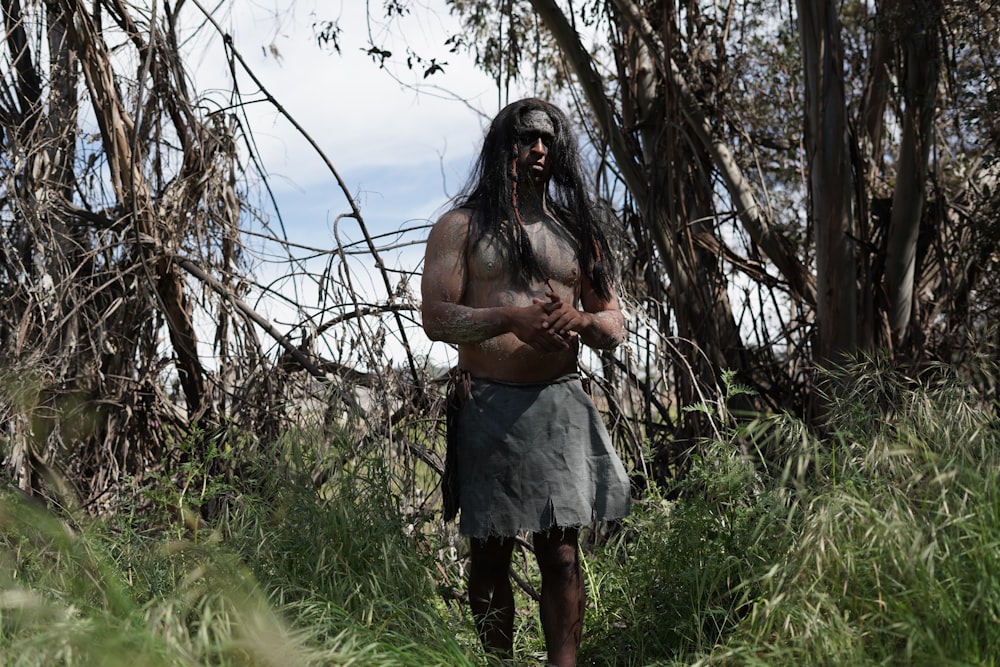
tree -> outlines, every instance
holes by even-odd
[[[818,283],[816,362],[841,362],[844,357],[853,355],[857,349],[857,283],[858,269],[854,244],[857,237],[854,206],[854,179],[851,167],[847,112],[839,20],[834,2],[815,3],[803,0],[798,3],[805,87],[805,139],[807,171],[809,183],[810,218],[814,224],[816,239],[816,270]]]
[[[253,205],[252,192],[269,188],[242,111],[241,79],[256,84],[255,94],[280,110],[215,20],[199,3],[129,3],[118,0],[51,0],[23,5],[17,0],[3,0],[5,50],[0,87],[0,367],[0,421],[6,477],[27,492],[60,495],[60,502],[80,502],[96,512],[109,508],[124,485],[178,477],[179,471],[211,467],[214,474],[236,478],[271,454],[270,444],[292,422],[312,421],[333,429],[340,410],[360,410],[358,392],[379,387],[381,419],[368,412],[367,433],[376,442],[397,437],[393,420],[425,378],[409,351],[406,373],[370,371],[388,365],[378,342],[394,324],[407,352],[403,313],[413,307],[404,283],[391,282],[360,212],[329,159],[328,167],[345,192],[349,215],[361,228],[386,290],[384,301],[368,304],[353,290],[340,248],[308,253],[328,262],[318,270],[309,266],[267,221],[281,212]],[[271,256],[286,253],[289,277],[317,285],[318,303],[294,304],[302,319],[282,329],[250,307],[251,299],[289,299],[280,289],[255,284],[247,259],[262,242]],[[227,58],[235,82],[226,99],[192,90],[183,44],[201,31],[215,32],[214,44]],[[238,445],[246,451],[224,455]]]
[[[448,0],[468,28],[442,46],[455,54],[466,47],[505,91],[524,85],[573,109],[590,147],[599,193],[616,207],[623,226],[616,238],[633,318],[632,352],[601,357],[610,406],[638,462],[646,440],[669,450],[710,428],[701,412],[672,409],[705,402],[732,377],[758,392],[736,407],[777,408],[806,413],[812,401],[813,369],[846,353],[886,348],[915,365],[939,359],[960,365],[987,390],[995,388],[994,373],[978,361],[995,356],[998,342],[991,312],[1000,305],[995,256],[1000,237],[997,150],[1000,139],[1000,37],[986,3],[922,0],[788,5],[767,0],[714,3],[660,0]],[[384,295],[372,301],[357,294],[343,249],[316,250],[324,265],[316,271],[269,223],[273,206],[243,111],[242,80],[305,135],[256,78],[227,35],[200,4],[3,0],[5,43],[0,101],[0,367],[7,371],[0,412],[8,477],[33,492],[61,477],[83,501],[98,509],[128,477],[170,472],[234,429],[259,445],[291,423],[293,406],[313,405],[325,428],[336,429],[341,409],[366,416],[357,446],[393,446],[391,455],[439,466],[438,458],[406,430],[432,399],[427,366],[409,352],[407,276],[391,278],[362,214],[330,160],[311,142],[346,195],[342,218],[357,222]],[[213,31],[234,72],[234,90],[221,100],[191,90],[185,67],[182,8],[198,17],[195,30]],[[248,269],[252,237],[287,256],[288,278],[312,282],[320,296],[316,305],[255,283]],[[249,305],[266,294],[292,303],[299,320],[280,328]],[[445,57],[408,53],[407,60],[425,74],[439,75]],[[391,20],[406,20],[411,4],[396,0],[381,5]],[[405,358],[390,360],[382,343],[390,334],[402,342]],[[360,407],[365,390],[378,393],[378,419]],[[340,30],[330,23],[323,35],[336,41]],[[72,426],[52,415],[76,414]],[[371,43],[376,60],[389,51]],[[208,321],[212,339],[198,337]],[[301,397],[335,396],[304,404]]]
[[[761,0],[727,2],[606,0],[573,3],[554,0],[513,0],[499,4],[470,0],[453,0],[448,4],[466,20],[467,35],[460,40],[499,81],[518,79],[541,94],[575,101],[596,155],[595,168],[630,231],[632,246],[624,260],[635,276],[633,290],[654,316],[661,333],[689,342],[682,354],[700,369],[691,375],[678,363],[672,376],[682,404],[698,399],[688,377],[709,385],[727,369],[755,387],[767,404],[803,410],[812,400],[808,369],[863,351],[886,347],[911,360],[964,358],[994,337],[967,309],[973,294],[980,298],[995,268],[982,253],[996,250],[996,234],[975,221],[993,207],[986,158],[996,147],[995,105],[987,112],[982,101],[994,99],[1000,53],[988,9],[932,0],[797,4],[797,15],[785,15],[788,5]],[[972,112],[962,99],[979,99]]]

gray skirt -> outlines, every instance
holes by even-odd
[[[584,391],[578,375],[573,374],[545,384],[520,385],[472,378],[467,386],[468,393],[450,424],[455,445],[455,465],[461,534],[474,537],[513,536],[522,531],[545,532],[554,527],[579,527],[597,520],[617,519],[629,514],[630,490],[628,478],[599,414],[589,395]]]

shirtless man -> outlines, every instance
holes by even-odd
[[[594,520],[619,518],[629,511],[629,483],[598,413],[579,380],[577,361],[580,343],[599,349],[612,349],[623,340],[623,320],[611,278],[611,254],[594,206],[585,189],[577,146],[564,113],[547,102],[528,98],[505,107],[492,122],[470,181],[451,209],[434,226],[428,238],[422,284],[423,327],[430,338],[458,345],[458,378],[450,401],[448,483],[457,482],[458,490],[446,488],[446,518],[453,518],[456,508],[447,507],[449,490],[461,506],[460,532],[470,538],[469,598],[479,635],[488,652],[506,660],[512,657],[514,606],[509,570],[516,535],[530,531],[542,579],[540,614],[550,664],[564,667],[575,665],[583,621],[585,594],[578,553],[578,529]]]

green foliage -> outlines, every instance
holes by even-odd
[[[705,445],[687,477],[674,488],[654,491],[640,502],[611,545],[589,557],[591,612],[586,633],[585,657],[598,665],[882,665],[990,664],[1000,652],[1000,479],[1000,432],[991,409],[945,369],[932,369],[916,380],[906,379],[886,361],[876,359],[836,373],[831,379],[829,435],[819,437],[793,417],[771,416],[730,428],[722,439]]]
[[[875,359],[830,377],[828,430],[821,436],[796,419],[778,414],[749,421],[728,420],[721,437],[701,445],[686,477],[668,488],[653,488],[635,504],[632,516],[583,550],[589,603],[581,665],[911,665],[989,664],[1000,651],[1000,434],[993,411],[945,369],[932,369],[916,379],[904,379],[887,361]],[[186,487],[225,497],[224,509],[207,525],[191,512],[175,513],[172,524],[152,531],[142,495],[108,522],[54,514],[14,493],[4,495],[0,513],[0,663],[14,665],[473,665],[481,657],[466,608],[445,606],[435,591],[438,524],[417,525],[401,511],[378,451],[326,440],[322,460],[308,434],[290,434],[275,451],[241,467],[245,474]],[[520,594],[516,647],[520,657],[543,656],[536,606]],[[521,576],[538,585],[533,559],[517,557]],[[305,472],[328,460],[322,485]],[[241,438],[220,435],[217,454]],[[194,508],[206,504],[194,491],[184,494]]]
[[[781,528],[782,498],[764,485],[762,462],[741,453],[732,441],[707,442],[685,478],[667,492],[654,486],[636,505],[613,543],[590,559],[589,569],[603,572],[599,581],[591,581],[590,596],[596,612],[590,616],[585,655],[597,665],[642,665],[685,655],[701,648],[714,646],[730,634],[750,611],[752,582],[766,573],[774,553],[787,538]]]
[[[721,372],[722,395],[718,401],[712,402],[706,400],[683,407],[684,412],[700,412],[722,422],[728,422],[734,415],[730,407],[731,401],[741,396],[752,396],[755,392],[750,388],[736,381],[736,371],[726,369]]]
[[[763,594],[727,650],[705,662],[781,664],[985,664],[1000,650],[997,622],[1000,599],[997,546],[1000,542],[1000,507],[996,491],[1000,459],[997,425],[991,412],[944,369],[934,369],[913,383],[876,361],[836,375],[830,413],[834,434],[822,448],[796,454],[810,464],[797,466],[804,474],[786,477],[797,489],[789,498],[789,527],[796,534],[790,548],[758,582]]]
[[[330,475],[328,484],[316,486],[304,472],[298,455],[317,444],[297,441],[276,453],[276,460],[244,465],[246,477],[205,473],[240,438],[234,433],[188,459],[178,476],[158,479],[158,492],[145,491],[107,523],[58,516],[11,493],[0,504],[0,556],[8,562],[0,575],[0,664],[19,665],[456,665],[471,664],[467,652],[454,640],[454,620],[438,603],[421,539],[409,534],[386,484],[379,484],[378,461]],[[193,509],[221,496],[227,500],[209,525]],[[172,524],[154,526],[141,508],[151,507],[171,505],[182,511],[153,514],[161,520],[173,515]]]
[[[237,459],[246,459],[251,467],[256,468],[251,439],[242,437],[238,429],[219,429],[211,434],[194,425],[180,442],[167,441],[178,462],[163,469],[150,471],[148,475],[149,480],[141,490],[145,513],[150,525],[172,527],[178,537],[199,529],[198,515],[209,506],[233,492],[235,487],[228,475],[221,471],[231,470]],[[181,523],[171,520],[181,516]]]
[[[15,494],[7,491],[0,500],[0,557],[5,561],[0,574],[0,663],[8,665],[72,665],[125,664],[126,660],[149,665],[194,663],[174,663],[167,659],[169,653],[164,642],[140,629],[134,622],[141,618],[141,605],[130,593],[128,582],[103,552],[99,534],[84,526],[74,526]]]

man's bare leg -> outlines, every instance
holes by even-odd
[[[469,600],[478,633],[484,647],[488,653],[503,659],[511,659],[513,655],[514,598],[509,575],[509,571],[515,539],[511,538],[491,538],[484,539],[471,538],[469,586]]]
[[[579,560],[577,530],[554,528],[548,534],[534,534],[534,547],[542,578],[540,616],[550,664],[560,667],[574,667],[580,643],[585,605],[585,592]]]

